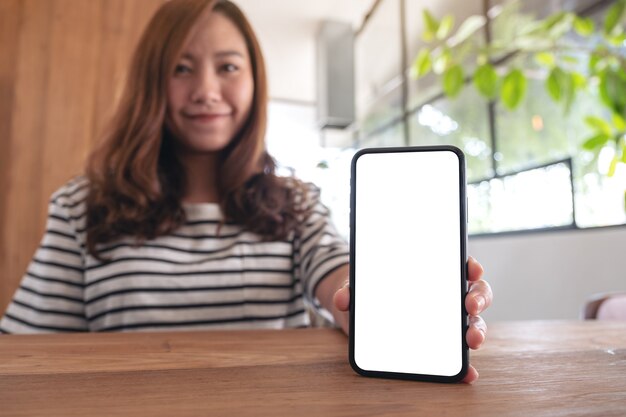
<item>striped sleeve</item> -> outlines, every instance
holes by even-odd
[[[76,210],[82,210],[83,204],[79,204],[72,198],[84,191],[79,184],[70,183],[53,195],[50,202],[45,234],[13,298],[0,322],[0,332],[9,334],[20,333],[72,332],[88,330],[83,294],[84,290],[83,278],[84,260],[82,247],[76,232],[77,222],[82,220],[85,216],[76,216]]]
[[[300,244],[300,273],[303,282],[305,295],[313,303],[314,307],[319,307],[315,299],[315,293],[318,285],[323,279],[338,268],[349,263],[349,248],[347,243],[338,232],[332,222],[329,209],[320,201],[320,192],[318,188],[310,187],[308,194],[308,203],[311,210],[309,216],[305,219]]]

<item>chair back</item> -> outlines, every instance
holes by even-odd
[[[583,319],[610,320],[622,320],[626,321],[626,292],[616,292],[614,293],[607,293],[597,294],[589,298],[582,310],[581,315]]]

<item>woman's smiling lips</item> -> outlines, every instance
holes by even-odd
[[[188,114],[184,114],[184,116],[194,122],[207,123],[225,118],[231,115],[230,113],[224,112],[217,112],[215,113],[208,113]]]

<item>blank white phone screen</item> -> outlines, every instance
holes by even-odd
[[[463,328],[461,297],[461,248],[460,159],[453,151],[438,151],[379,153],[365,153],[356,160],[355,217],[354,221],[355,325],[354,330],[355,362],[362,370],[373,371],[449,376],[457,375],[462,370]]]

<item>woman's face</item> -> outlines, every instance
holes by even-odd
[[[181,57],[168,83],[166,124],[177,138],[180,151],[197,154],[215,152],[224,149],[243,126],[249,115],[253,99],[254,89],[252,66],[244,37],[232,21],[220,13],[209,12],[199,20],[182,52]]]

